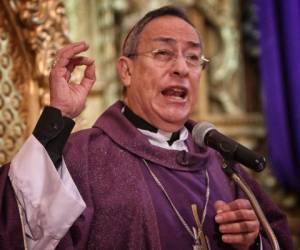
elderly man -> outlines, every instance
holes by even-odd
[[[70,44],[58,51],[55,64],[50,75],[51,106],[45,108],[33,133],[9,166],[3,166],[2,171],[0,249],[19,249],[24,242],[28,249],[238,249],[271,249],[270,245],[260,229],[260,224],[249,202],[221,170],[221,158],[214,150],[198,148],[190,136],[194,123],[188,119],[197,100],[201,73],[207,61],[204,56],[201,38],[183,11],[174,7],[164,7],[148,13],[135,25],[126,38],[117,67],[124,89],[124,100],[114,104],[100,116],[92,128],[73,134],[68,138],[74,125],[72,119],[78,115],[84,107],[86,97],[95,80],[95,65],[92,59],[77,55],[89,48],[84,42]],[[254,190],[278,238],[282,249],[293,249],[285,216],[279,211],[253,181],[237,166],[237,170]],[[68,83],[72,72],[77,65],[85,65],[86,69],[81,83],[77,85]]]

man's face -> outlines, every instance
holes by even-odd
[[[193,66],[187,63],[184,56],[189,55],[201,55],[200,41],[198,34],[192,26],[180,18],[172,16],[163,16],[150,21],[144,28],[140,35],[136,58],[132,58],[130,65],[130,79],[127,83],[127,92],[125,100],[127,104],[134,112],[154,126],[162,130],[169,132],[174,132],[181,128],[188,119],[197,100],[198,90],[201,72],[201,67]],[[159,61],[160,55],[156,56],[150,51],[157,51],[157,49],[175,52],[176,55],[175,60],[171,60],[163,63]]]

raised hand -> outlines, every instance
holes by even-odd
[[[55,63],[52,68],[49,78],[50,82],[50,106],[60,109],[63,115],[68,117],[73,118],[77,116],[81,113],[85,106],[85,102],[88,94],[96,79],[95,74],[95,64],[93,59],[86,57],[80,56],[76,56],[80,53],[87,50],[90,47],[84,42],[79,42],[70,44],[59,50],[56,55]],[[79,84],[74,83],[70,83],[71,74],[74,70],[76,66],[81,66],[83,65],[87,66],[84,72],[84,75]]]
[[[250,247],[255,241],[259,233],[259,229],[260,225],[257,217],[250,203],[247,199],[238,199],[226,204],[224,201],[217,201],[215,204],[216,215],[215,220],[219,225],[219,230],[221,233],[223,242],[230,244],[236,249],[244,250],[245,249],[249,249]]]

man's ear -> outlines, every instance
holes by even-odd
[[[122,56],[118,59],[117,63],[117,67],[118,73],[122,82],[124,83],[122,84],[126,87],[130,86],[131,80],[131,74],[132,66],[133,68],[132,62],[129,58]]]

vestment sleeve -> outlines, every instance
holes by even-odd
[[[32,136],[29,137],[12,161],[8,173],[17,202],[23,227],[23,233],[29,249],[54,249],[59,242],[77,218],[84,210],[85,204],[65,165],[62,156],[62,152],[66,142],[74,126],[74,121],[66,117],[62,117],[60,110],[52,107],[45,107],[35,128]]]
[[[20,212],[24,222],[25,230],[28,240],[31,249],[54,249],[58,243],[85,208],[85,204],[63,161],[59,171],[54,167],[53,163],[45,149],[33,135],[28,139],[12,161],[10,166],[9,177],[16,195],[18,204],[20,205]]]

